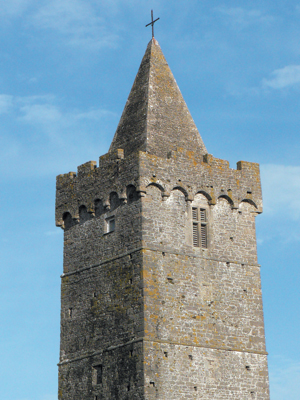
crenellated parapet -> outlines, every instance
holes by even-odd
[[[225,198],[230,204],[232,208],[238,208],[242,202],[247,202],[251,204],[255,207],[255,212],[262,213],[262,198],[260,178],[259,164],[241,161],[237,162],[237,169],[230,168],[228,161],[216,158],[209,154],[203,156],[201,160],[190,151],[187,152],[181,148],[176,151],[172,151],[169,155],[168,159],[162,159],[146,153],[141,153],[141,185],[146,188],[150,185],[155,185],[160,189],[164,200],[169,196],[172,190],[177,189],[184,193],[186,200],[192,201],[197,193],[202,193],[208,200],[210,205],[215,205],[218,198]]]
[[[99,167],[94,160],[78,166],[77,173],[73,172],[57,176],[56,215],[56,225],[65,228],[64,219],[68,218],[73,220],[73,224],[80,222],[80,209],[85,208],[89,218],[95,217],[100,207],[104,212],[110,210],[113,198],[117,197],[120,204],[126,204],[129,192],[136,193],[140,196],[144,196],[147,192],[147,188],[152,185],[157,186],[160,190],[164,201],[168,198],[172,190],[178,189],[184,194],[187,201],[193,201],[195,195],[201,193],[208,199],[209,204],[214,205],[219,197],[227,200],[233,209],[238,207],[243,202],[248,202],[254,206],[254,212],[262,213],[262,199],[259,164],[242,161],[237,162],[237,169],[230,168],[228,161],[216,158],[209,154],[200,157],[191,151],[186,151],[179,147],[176,151],[170,152],[167,159],[139,151],[125,157],[122,148],[99,157]]]
[[[73,225],[98,216],[102,213],[109,210],[114,207],[114,203],[126,204],[128,197],[136,196],[136,192],[139,190],[138,177],[138,154],[133,154],[125,160],[123,149],[118,149],[117,151],[111,152],[100,157],[98,167],[96,161],[90,161],[79,166],[76,173],[72,172],[66,174],[58,175],[56,181],[56,225],[65,228],[65,220],[71,221],[68,225]]]

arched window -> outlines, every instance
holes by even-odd
[[[65,212],[63,215],[64,226],[65,230],[67,230],[71,228],[74,224],[73,218],[72,217],[70,213],[69,212]]]
[[[126,189],[127,195],[127,203],[129,204],[133,202],[138,200],[139,197],[135,187],[134,185],[128,185]]]
[[[95,209],[95,216],[98,217],[104,213],[104,209],[102,200],[101,199],[97,199],[94,201]]]
[[[79,208],[79,213],[80,223],[83,223],[91,219],[91,215],[92,214],[88,213],[86,206],[82,205]]]
[[[110,195],[110,210],[112,211],[117,208],[120,205],[120,201],[117,193],[115,192],[111,192]]]

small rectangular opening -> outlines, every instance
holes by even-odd
[[[93,367],[93,384],[96,385],[102,384],[103,369],[102,365],[97,365]]]
[[[115,217],[113,216],[111,217],[110,217],[105,220],[106,226],[106,233],[109,233],[114,231],[115,229]]]

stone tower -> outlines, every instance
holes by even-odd
[[[236,169],[229,168],[229,163],[208,154],[174,78],[156,40],[152,38],[147,48],[108,153],[100,157],[99,166],[93,160],[80,166],[77,172],[57,176],[56,224],[64,229],[64,262],[61,291],[61,344],[59,368],[59,400],[155,400],[199,399],[210,400],[269,400],[267,363],[259,266],[257,262],[255,216],[262,211],[262,202],[259,167],[256,163],[239,161]]]

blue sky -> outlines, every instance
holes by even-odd
[[[298,400],[300,374],[299,311],[300,179],[300,1],[284,0],[219,1],[195,0],[122,0],[0,0],[0,122],[1,212],[0,227],[1,275],[0,286],[1,334],[0,351],[2,363],[1,398],[5,400],[53,400],[57,398],[57,366],[59,350],[59,303],[62,262],[63,231],[54,225],[55,178],[57,174],[76,171],[77,166],[107,152],[144,52],[151,37],[151,29],[144,26],[150,21],[150,9],[161,20],[156,24],[155,33],[209,152],[217,157],[229,160],[233,169],[239,159],[261,163],[264,204],[264,213],[257,217],[258,254],[261,267],[267,344],[272,400]]]

